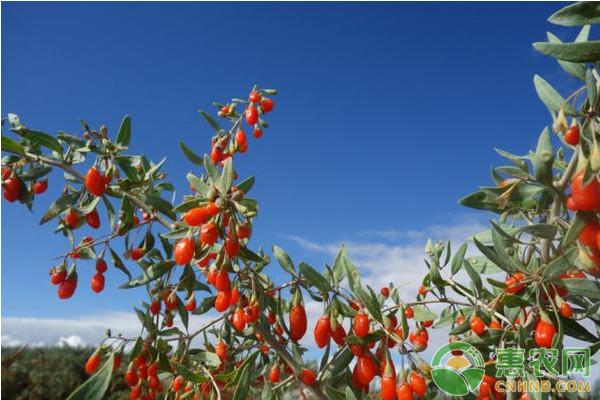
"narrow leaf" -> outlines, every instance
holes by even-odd
[[[331,287],[329,283],[323,275],[307,264],[303,262],[300,262],[299,269],[302,275],[306,278],[310,285],[317,287],[321,292],[327,292],[331,290]]]
[[[29,130],[23,131],[22,137],[25,137],[31,141],[45,147],[58,153],[62,153],[62,148],[58,140],[54,137],[48,134],[39,131],[33,130]]]
[[[121,271],[126,274],[130,281],[132,278],[131,274],[117,253],[111,248],[109,248],[111,255],[111,260],[114,266]]]
[[[273,254],[282,268],[293,276],[297,276],[293,263],[291,259],[287,253],[281,248],[273,244],[272,248]]]
[[[134,279],[118,287],[122,289],[126,289],[141,286],[147,283],[157,279],[164,275],[168,271],[175,265],[174,261],[168,260],[152,265],[145,270],[141,275]]]
[[[203,161],[201,157],[195,153],[187,146],[186,146],[184,142],[180,141],[179,144],[182,151],[187,158],[194,164],[198,165],[202,165]]]
[[[452,260],[451,269],[451,274],[454,275],[462,268],[463,263],[466,251],[468,246],[467,243],[463,243],[456,252]]]
[[[542,276],[542,280],[545,282],[552,281],[558,278],[562,273],[566,271],[573,266],[573,263],[577,255],[578,250],[577,247],[573,247],[563,255],[559,255],[558,257],[547,265],[543,271]]]
[[[219,131],[222,129],[221,128],[217,122],[213,119],[211,115],[204,111],[200,110],[199,111],[199,112],[205,119],[209,124],[215,131]]]
[[[534,77],[534,85],[538,95],[542,101],[550,111],[554,113],[558,113],[563,104],[564,104],[565,100],[549,83],[540,76],[536,74]],[[569,115],[575,115],[576,111],[569,104],[565,108],[565,113]]]
[[[581,62],[585,63],[590,62],[594,62],[600,60],[600,41],[588,41],[590,42],[572,43],[557,43],[537,42],[533,44],[534,48],[541,53],[556,59],[561,60],[575,62]]]
[[[100,400],[104,398],[104,395],[108,388],[112,373],[114,361],[114,353],[112,353],[102,367],[93,375],[89,378],[66,399],[69,400]]]
[[[569,61],[556,60],[559,64],[567,73],[576,78],[582,81],[585,81],[586,70],[584,65],[579,63],[567,62]],[[549,43],[563,43],[560,39],[548,31],[547,35]],[[575,40],[578,41],[587,41],[587,37],[583,40]],[[586,30],[585,26],[582,30],[582,34]],[[589,32],[589,26],[587,26],[587,32]]]
[[[204,167],[210,178],[211,183],[215,186],[219,185],[220,181],[220,175],[213,162],[209,156],[205,154],[204,159]]]
[[[131,123],[129,115],[126,115],[123,119],[116,137],[115,142],[122,146],[128,146],[130,142],[131,134]]]
[[[228,193],[232,185],[233,179],[233,162],[232,158],[228,158],[225,163],[219,184],[220,191],[224,196]]]
[[[67,194],[64,194],[52,203],[46,212],[42,217],[40,221],[40,225],[41,225],[51,220],[59,215],[68,208],[69,205],[74,205],[82,192],[79,191]]]
[[[6,151],[19,154],[24,154],[24,150],[20,143],[19,143],[12,139],[3,135],[1,137],[1,147],[2,151]]]
[[[589,1],[581,1],[565,7],[556,12],[548,18],[548,21],[555,24],[565,26],[577,26],[596,23],[600,22],[600,3]]]

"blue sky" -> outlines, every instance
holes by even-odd
[[[566,92],[568,85],[557,64],[533,51],[531,42],[545,40],[545,31],[551,29],[565,40],[571,40],[578,32],[554,27],[545,21],[561,4],[539,3],[183,3],[2,3],[2,115],[16,112],[27,126],[52,133],[61,130],[81,134],[80,116],[95,126],[106,123],[113,135],[123,115],[129,112],[133,122],[132,150],[158,160],[166,156],[170,181],[185,190],[185,173],[194,168],[180,153],[176,138],[200,152],[207,148],[211,131],[195,110],[210,109],[211,101],[246,96],[252,85],[279,89],[274,112],[268,116],[271,127],[260,141],[251,140],[249,152],[238,162],[241,174],[258,176],[253,195],[261,204],[252,244],[269,246],[275,242],[289,251],[296,260],[301,258],[317,266],[332,259],[332,251],[341,241],[351,243],[365,273],[374,275],[397,262],[411,266],[427,237],[463,239],[491,216],[463,209],[456,200],[489,181],[490,164],[497,162],[494,146],[521,154],[533,147],[549,116],[533,90],[532,77],[537,72]],[[72,301],[59,301],[46,276],[53,256],[62,254],[68,245],[62,237],[54,236],[50,225],[39,227],[36,223],[56,192],[59,176],[50,177],[50,191],[39,198],[33,217],[24,207],[2,201],[2,318],[58,318],[75,319],[107,311],[127,311],[143,297],[143,292],[113,289],[125,279],[119,271],[108,271],[107,289],[100,297],[89,290],[92,263],[80,269],[81,285]],[[396,269],[392,274],[399,277],[405,272]]]

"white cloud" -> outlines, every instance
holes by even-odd
[[[59,347],[63,347],[80,348],[86,347],[86,342],[79,336],[75,335],[71,335],[67,337],[61,337],[58,342],[57,346]]]
[[[1,322],[2,335],[1,342],[2,346],[20,346],[26,344],[33,347],[46,346],[66,346],[73,347],[96,346],[105,337],[107,329],[111,329],[112,336],[121,334],[125,337],[137,337],[141,330],[141,325],[134,312],[118,311],[108,311],[103,313],[72,318],[38,318],[2,317]],[[191,330],[201,326],[214,317],[209,314],[201,316],[191,316],[189,324]],[[182,329],[181,323],[177,317],[174,323]]]
[[[436,225],[428,227],[420,231],[406,231],[390,230],[374,231],[370,230],[359,233],[360,240],[342,240],[330,243],[316,243],[298,236],[287,236],[292,240],[308,251],[322,253],[334,257],[337,253],[342,243],[346,244],[349,257],[358,267],[365,283],[370,285],[376,289],[387,285],[391,282],[400,287],[400,295],[406,297],[413,297],[426,271],[424,248],[427,238],[444,241],[449,240],[454,243],[462,242],[468,237],[487,229],[485,224],[479,221],[471,219],[465,219],[450,225]]]
[[[21,344],[53,345],[70,346],[74,347],[96,344],[104,337],[107,328],[112,328],[114,333],[121,333],[125,336],[139,334],[139,322],[133,312],[108,311],[100,314],[70,318],[37,318],[3,317],[1,321],[2,331],[2,346]]]

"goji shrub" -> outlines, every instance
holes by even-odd
[[[67,237],[71,247],[50,271],[50,280],[63,300],[85,289],[77,273],[95,259],[91,290],[100,294],[106,285],[104,274],[109,264],[123,271],[128,280],[119,287],[128,289],[146,286],[142,307],[134,309],[144,329],[139,337],[108,336],[84,365],[93,376],[73,394],[73,398],[102,398],[116,364],[125,364],[124,380],[130,387],[130,399],[175,398],[277,398],[291,388],[306,390],[316,398],[361,399],[374,387],[384,399],[434,398],[439,392],[431,381],[431,367],[419,355],[428,347],[431,329],[450,327],[450,342],[460,340],[474,345],[488,360],[478,399],[503,398],[496,388],[494,352],[502,348],[562,348],[566,335],[589,343],[593,353],[598,350],[598,301],[600,297],[600,211],[599,80],[600,42],[588,40],[589,24],[600,22],[599,6],[579,2],[554,14],[550,21],[567,26],[584,25],[574,43],[563,43],[550,33],[547,42],[533,44],[537,50],[557,59],[561,67],[578,82],[579,88],[565,99],[545,79],[535,75],[535,88],[552,115],[552,127],[543,129],[535,149],[521,156],[498,150],[510,165],[492,168],[493,183],[460,200],[461,205],[497,214],[488,231],[476,233],[453,253],[449,243],[429,241],[425,248],[426,260],[423,279],[414,300],[400,299],[397,281],[376,290],[361,283],[359,271],[348,257],[344,246],[330,265],[320,271],[303,262],[294,263],[284,250],[273,245],[271,254],[290,280],[277,285],[265,271],[272,257],[251,243],[259,203],[250,196],[254,178],[239,176],[234,166],[238,157],[252,157],[252,148],[265,133],[270,112],[276,112],[275,90],[254,87],[247,96],[215,104],[217,117],[201,113],[214,131],[208,153],[202,156],[181,142],[182,152],[199,171],[187,175],[190,190],[176,205],[170,199],[174,186],[165,179],[164,164],[128,152],[132,132],[130,118],[126,116],[113,137],[104,125],[95,131],[84,122],[82,135],[59,134],[55,136],[25,126],[14,113],[6,118],[16,139],[2,136],[2,183],[5,200],[31,206],[37,195],[50,195],[48,175],[52,169],[62,169],[65,179],[60,195],[42,217],[41,223],[56,222],[56,231]],[[307,366],[301,339],[310,334],[324,354],[318,365]],[[305,302],[309,298],[323,305],[314,332],[309,332]],[[189,324],[189,314],[203,314],[214,308],[217,317],[200,328]],[[104,234],[78,237],[83,225],[103,230]],[[469,277],[468,283],[455,278],[461,270]],[[121,241],[126,250],[120,255],[114,242]],[[523,398],[539,398],[540,393],[522,393]],[[469,246],[477,255],[466,256]],[[432,305],[444,306],[438,314]]]

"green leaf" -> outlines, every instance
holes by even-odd
[[[468,331],[470,328],[470,322],[469,318],[465,318],[465,319],[460,325],[456,325],[449,333],[450,335],[454,335],[461,334]]]
[[[307,264],[303,262],[299,262],[299,268],[300,272],[307,280],[310,285],[317,287],[320,291],[324,293],[330,291],[331,287],[329,283],[323,275]]]
[[[131,134],[131,123],[129,115],[125,115],[123,119],[116,137],[115,142],[119,145],[124,146],[128,146],[130,142]]]
[[[473,268],[467,260],[465,260],[464,265],[465,270],[469,276],[477,293],[481,293],[482,283],[481,279],[479,275]]]
[[[76,149],[82,148],[86,146],[86,141],[76,136],[68,134],[64,132],[58,132],[57,137],[60,141],[64,142]]]
[[[15,153],[19,154],[23,154],[25,153],[23,148],[20,143],[19,143],[12,139],[3,135],[1,137],[1,147],[2,151],[6,151]]]
[[[251,376],[250,372],[250,368],[246,364],[241,371],[239,376],[239,380],[237,383],[235,391],[233,395],[232,400],[245,400],[249,392],[250,386],[250,380]]]
[[[379,330],[373,331],[364,337],[360,338],[352,334],[348,334],[346,337],[346,344],[359,344],[363,345],[367,343],[373,343],[378,341],[385,337],[386,335],[383,330]]]
[[[475,271],[480,274],[493,274],[497,273],[504,272],[504,270],[500,268],[486,258],[481,256],[473,256],[466,259],[470,264]]]
[[[195,153],[187,146],[186,146],[184,142],[180,141],[179,143],[181,149],[186,157],[194,164],[198,165],[202,165],[203,161],[201,157]]]
[[[590,342],[592,343],[596,342],[600,339],[591,333],[584,327],[580,324],[574,320],[570,318],[565,318],[561,317],[561,322],[563,326],[565,335],[584,341]]]
[[[75,204],[81,193],[82,192],[78,191],[67,194],[64,194],[52,203],[46,212],[42,217],[40,221],[40,225],[41,225],[51,220],[59,215],[64,211],[71,205]]]
[[[24,181],[31,181],[36,180],[46,175],[52,171],[52,168],[48,166],[41,166],[39,167],[35,167],[31,168],[27,171],[19,175],[19,178],[23,180]]]
[[[142,161],[141,157],[137,156],[123,155],[114,156],[114,160],[120,168],[124,171],[128,178],[135,182],[141,180],[141,173],[136,169],[142,165]]]
[[[412,307],[414,312],[414,317],[415,321],[423,322],[426,321],[431,321],[436,319],[437,315],[433,312],[424,307],[419,305],[416,305]]]
[[[531,400],[542,400],[542,392],[539,390],[530,390],[530,386],[536,385],[536,387],[539,387],[539,378],[536,377],[533,373],[528,370],[524,372],[526,373],[526,379],[528,383],[526,386],[527,398]]]
[[[182,301],[178,301],[177,306],[177,310],[183,324],[186,330],[188,330],[189,316],[188,312],[185,307],[184,303]],[[188,267],[189,269],[189,266],[185,266]]]
[[[187,179],[198,194],[205,194],[210,188],[210,186],[203,181],[192,173],[191,172],[186,175]]]
[[[556,226],[548,224],[534,224],[530,225],[527,225],[520,228],[520,232],[530,234],[539,238],[548,239],[554,239],[556,236],[558,230]]]
[[[291,259],[287,253],[281,248],[273,244],[272,248],[273,254],[282,268],[293,276],[297,276],[293,263]]]
[[[432,283],[436,285],[437,286],[441,286],[444,284],[444,280],[441,277],[439,263],[439,259],[438,261],[437,257],[431,259],[431,262],[427,262],[425,263],[429,265],[429,275]]]
[[[542,276],[542,281],[545,282],[556,280],[562,273],[566,271],[573,266],[573,263],[577,255],[578,250],[577,247],[573,247],[564,254],[560,255],[546,266],[543,271]]]
[[[346,248],[344,244],[343,244],[340,249],[334,261],[333,266],[333,272],[336,282],[341,282],[344,276],[345,271],[344,260],[346,253]]]
[[[257,254],[250,250],[245,246],[240,246],[239,253],[239,257],[258,263],[264,263],[265,261],[264,259]]]
[[[129,231],[133,227],[134,215],[133,207],[130,200],[126,195],[122,199],[120,209],[119,211],[120,219],[118,234],[122,235]]]
[[[508,295],[506,295],[502,297],[501,305],[512,308],[517,307],[522,307],[529,306],[532,304],[524,298],[520,296]]]
[[[347,256],[345,253],[343,260],[350,287],[350,289],[354,291],[358,288],[360,289],[361,281],[360,274],[355,266]]]
[[[534,172],[537,181],[547,186],[551,186],[553,177],[552,171],[554,160],[554,153],[550,137],[549,129],[546,127],[540,135],[538,141],[533,162]]]
[[[220,175],[213,162],[210,157],[206,154],[205,153],[204,160],[204,166],[206,171],[209,176],[211,183],[215,186],[219,185],[220,181]]]
[[[135,307],[134,306],[134,311],[135,311],[138,318],[144,327],[150,332],[156,332],[156,326],[153,321],[149,314]]]
[[[586,25],[582,27],[579,33],[575,39],[574,42],[587,42],[589,39],[590,27],[591,29],[590,25]]]
[[[81,204],[80,205],[80,206],[76,208],[84,215],[89,213],[95,209],[100,200],[100,197],[92,196],[90,196],[86,201]]]
[[[327,362],[329,358],[331,347],[331,341],[330,339],[327,343],[325,350],[320,361],[318,369],[321,370],[327,365]]]
[[[466,251],[467,251],[468,244],[467,243],[463,243],[456,252],[452,260],[451,269],[451,274],[454,275],[462,268],[463,263]]]
[[[256,179],[252,176],[237,184],[238,189],[239,189],[245,194],[247,194],[252,188]]]
[[[539,97],[549,110],[554,113],[558,113],[563,104],[564,104],[565,100],[549,83],[540,76],[536,74],[533,80],[535,88]],[[565,109],[565,113],[569,115],[575,115],[577,114],[571,105],[566,105]]]
[[[112,205],[110,201],[107,196],[103,195],[102,198],[104,204],[106,208],[109,220],[109,225],[110,227],[114,226],[116,218],[116,214]]]
[[[181,226],[177,227],[176,225],[176,228],[168,232],[158,234],[163,238],[168,239],[179,239],[185,237],[189,231],[189,227],[187,226]]]
[[[173,210],[172,204],[168,201],[164,199],[159,195],[148,193],[138,195],[142,200],[149,205],[159,212],[174,220],[177,218],[176,214]]]
[[[147,268],[141,275],[134,279],[118,287],[122,289],[126,289],[141,286],[147,283],[157,279],[164,275],[168,271],[175,265],[175,261],[169,260],[154,264]]]
[[[600,22],[600,3],[589,1],[581,1],[567,6],[554,13],[553,15],[549,17],[548,21],[555,24],[565,26],[577,26],[596,23]]]
[[[174,365],[177,372],[180,375],[187,381],[198,383],[203,383],[210,379],[202,375],[196,374],[183,365],[176,362],[172,361],[172,365]]]
[[[345,395],[347,400],[358,400],[356,396],[354,394],[349,384],[346,388]]]
[[[559,64],[567,73],[576,78],[582,81],[585,81],[586,70],[584,65],[579,63],[567,62],[569,61],[556,60]],[[549,43],[563,43],[560,39],[548,31],[547,35]],[[586,33],[583,31],[586,30],[589,32],[589,26],[587,26],[582,29],[582,33]],[[578,41],[587,41],[587,37],[585,40],[575,40]]]
[[[213,308],[215,302],[216,296],[210,296],[202,299],[201,303],[198,305],[197,309],[193,311],[193,314],[198,315],[204,314]]]
[[[173,208],[173,211],[180,213],[184,213],[194,208],[199,207],[199,200],[197,197],[193,197],[179,204]]]
[[[493,329],[488,329],[480,335],[472,335],[461,340],[472,345],[476,347],[481,346],[498,346],[501,336],[505,333],[501,330]],[[469,321],[468,319],[464,322],[469,328]]]
[[[586,72],[586,80],[587,96],[590,104],[595,104],[596,102],[597,96],[596,81],[593,74],[592,69],[588,69]]]
[[[111,255],[111,260],[114,266],[121,271],[126,274],[130,281],[131,279],[132,281],[132,276],[131,274],[119,256],[113,249],[109,247],[109,248]]]
[[[80,249],[79,249],[78,253],[83,260],[89,260],[97,258],[94,252],[91,248],[87,247],[85,247]]]
[[[112,373],[114,361],[114,353],[112,353],[102,367],[93,375],[89,378],[66,399],[69,400],[100,400],[104,398],[104,395],[108,388]]]
[[[371,288],[367,286],[369,293],[368,293],[360,287],[355,288],[356,293],[364,304],[369,312],[377,321],[382,322],[381,305],[377,299],[377,296]]]
[[[534,48],[541,53],[556,59],[561,60],[575,62],[594,62],[600,60],[600,41],[588,41],[590,42],[572,43],[559,43],[537,42],[533,44]]]
[[[345,394],[342,392],[330,386],[325,386],[325,393],[328,399],[331,400],[345,400],[346,398]]]
[[[246,357],[241,365],[237,368],[232,371],[233,375],[234,375],[227,387],[236,386],[240,381],[241,375],[243,371],[247,366],[251,371],[254,367],[256,359],[260,353],[257,351]]]
[[[48,134],[39,131],[33,130],[28,129],[28,130],[20,132],[24,132],[20,135],[25,137],[29,140],[56,152],[60,154],[62,153],[62,148],[58,140],[54,137]]]
[[[199,110],[199,112],[205,119],[209,124],[215,131],[219,131],[222,130],[218,123],[206,112],[202,110]]]
[[[350,349],[347,346],[337,357],[330,365],[330,369],[334,372],[338,371],[345,370],[352,361],[354,357]]]
[[[588,298],[594,300],[600,300],[600,284],[594,281],[586,279],[571,278],[567,278],[562,280],[561,282],[571,295],[580,295]]]
[[[480,242],[480,241],[473,237],[474,242],[482,254],[488,259],[500,268],[506,272],[511,273],[511,269],[505,265],[505,264],[496,253],[496,252]]]
[[[580,212],[576,212],[573,220],[570,226],[561,243],[561,248],[566,248],[576,241],[582,231],[585,227],[587,223],[587,214]]]
[[[500,213],[499,207],[499,203],[496,196],[494,196],[482,191],[478,191],[460,199],[458,203],[463,206],[475,209],[482,210],[491,211],[496,213]]]
[[[233,179],[233,162],[232,158],[228,158],[225,163],[219,184],[219,187],[221,194],[226,195],[229,191],[232,185]]]
[[[216,353],[207,351],[204,351],[196,356],[195,360],[203,363],[209,366],[214,367],[218,367],[221,363],[221,361]]]

